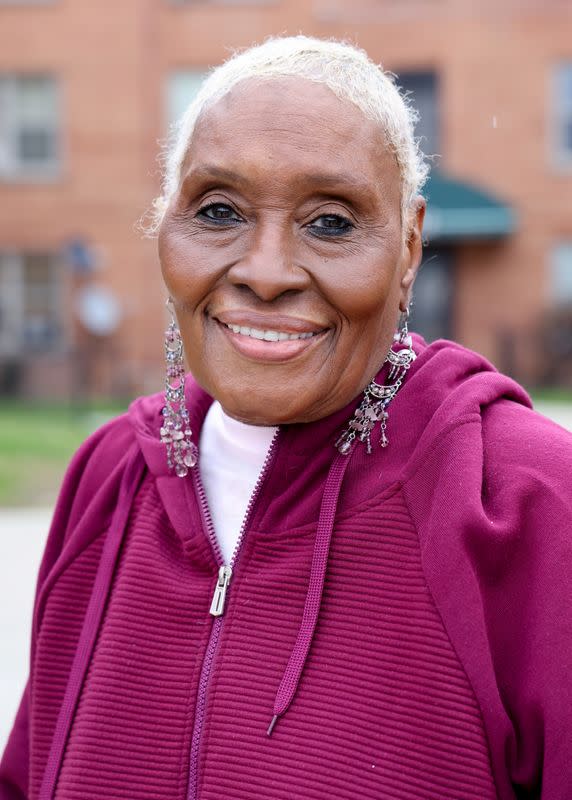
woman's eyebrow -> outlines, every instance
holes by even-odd
[[[249,181],[241,174],[229,169],[210,164],[198,166],[189,170],[184,179],[184,182],[197,180],[201,181],[208,180],[217,180],[244,185]]]
[[[360,190],[368,189],[364,181],[349,173],[328,173],[319,172],[305,175],[305,179],[313,184],[326,187],[342,187],[344,186]]]
[[[351,173],[314,172],[301,174],[297,177],[302,178],[308,183],[318,187],[331,188],[340,188],[345,187],[360,190],[368,190],[368,185]],[[248,177],[233,170],[213,164],[203,164],[189,170],[183,181],[220,180],[241,185],[246,185],[250,183]]]

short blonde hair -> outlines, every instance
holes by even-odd
[[[270,38],[262,44],[238,53],[212,71],[202,85],[200,90],[179,121],[175,123],[163,155],[164,173],[161,196],[155,200],[153,230],[157,231],[167,207],[178,189],[182,169],[197,122],[203,113],[229,92],[237,83],[252,78],[267,79],[283,77],[300,77],[326,85],[339,98],[352,102],[368,118],[379,124],[388,145],[394,153],[400,170],[402,181],[401,192],[402,220],[406,220],[413,199],[421,190],[427,178],[428,165],[413,132],[418,116],[406,95],[400,93],[393,76],[374,63],[363,50],[344,42],[299,36]]]

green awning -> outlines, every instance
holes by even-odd
[[[516,230],[516,216],[514,210],[488,192],[470,183],[452,179],[440,173],[433,173],[425,186],[423,193],[427,200],[427,208],[424,231],[429,243],[444,242],[459,242],[464,240],[505,238]]]

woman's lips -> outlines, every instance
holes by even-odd
[[[250,316],[248,322],[243,319],[239,322],[223,322],[218,318],[214,319],[233,347],[242,355],[250,359],[271,362],[277,362],[286,361],[296,357],[321,340],[326,332],[323,328],[310,330],[308,324],[296,319],[294,326],[292,319],[286,324],[280,324],[277,319],[273,319],[271,324],[264,319],[264,327],[258,327],[253,324]],[[291,327],[306,328],[306,330],[293,331]],[[257,320],[257,325],[261,325],[261,321]]]
[[[265,314],[245,309],[227,309],[225,310],[209,312],[209,316],[226,325],[248,328],[263,331],[267,330],[292,334],[307,333],[320,333],[329,326],[315,321],[277,313]]]

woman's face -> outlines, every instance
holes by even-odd
[[[255,424],[307,422],[327,416],[350,402],[376,374],[391,344],[400,305],[404,308],[421,256],[421,229],[425,205],[420,199],[410,234],[402,231],[400,207],[400,173],[394,157],[388,150],[378,127],[350,103],[337,98],[327,87],[298,78],[242,82],[203,115],[195,128],[178,191],[166,213],[158,239],[163,276],[175,307],[189,365],[196,380],[235,418]]]

